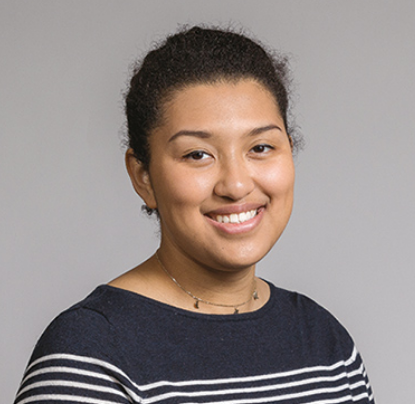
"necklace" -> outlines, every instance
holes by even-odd
[[[259,297],[256,287],[256,281],[257,280],[253,279],[253,285],[251,294],[249,298],[245,301],[241,303],[235,304],[221,304],[208,301],[198,297],[193,294],[182,286],[169,272],[165,267],[160,260],[158,256],[158,251],[156,251],[155,256],[159,264],[164,271],[173,282],[183,291],[195,300],[194,305],[195,309],[199,309],[199,304],[202,303],[208,305],[219,307],[231,308],[235,309],[233,314],[239,314],[239,307],[243,306],[253,299],[258,301]]]

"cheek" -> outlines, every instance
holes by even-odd
[[[292,196],[294,186],[295,174],[294,167],[292,163],[285,164],[281,164],[277,166],[269,167],[269,169],[262,170],[261,181],[265,190],[272,196],[282,196],[286,195],[288,197]]]
[[[194,172],[193,170],[167,168],[157,173],[158,181],[153,184],[155,194],[159,208],[163,209],[162,204],[166,204],[166,208],[170,210],[180,209],[182,207],[199,206],[205,199],[211,195],[212,191],[212,180],[209,175]]]

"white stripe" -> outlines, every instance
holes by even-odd
[[[33,372],[29,374],[23,379],[22,384],[26,383],[27,380],[33,377],[44,374],[51,373],[68,373],[81,375],[91,377],[97,378],[109,381],[118,381],[113,377],[109,376],[105,374],[74,368],[63,366],[52,366],[50,367],[42,368]]]
[[[86,363],[92,364],[105,367],[117,373],[121,374],[126,377],[128,376],[121,370],[117,367],[109,363],[95,358],[76,355],[68,354],[51,354],[37,359],[28,366],[26,373],[33,367],[40,363],[50,360],[68,360]]]
[[[258,387],[232,389],[211,391],[193,392],[188,393],[184,392],[172,392],[152,397],[148,399],[143,399],[143,402],[148,404],[174,397],[196,397],[218,395],[241,394],[249,394],[274,390],[316,383],[336,381],[342,378],[351,377],[362,372],[363,364],[361,364],[360,368],[349,373],[343,372],[337,375],[331,376],[310,378],[295,382],[285,383],[274,385],[270,385]],[[83,388],[98,391],[105,391],[123,396],[119,391],[112,388],[88,384],[65,381],[57,381],[53,380],[34,383],[26,387],[19,392],[19,395],[33,388],[45,386],[67,386],[75,388]],[[69,371],[69,373],[75,373],[86,374],[108,380],[120,384],[117,380],[108,376],[88,371],[63,367],[48,367],[32,373],[49,373],[55,370],[60,370]],[[138,401],[142,399],[130,390],[130,394]]]
[[[326,366],[321,366],[307,367],[294,370],[264,375],[218,379],[198,380],[193,380],[177,382],[165,381],[161,381],[145,385],[138,387],[144,391],[165,386],[175,386],[179,387],[197,385],[195,384],[204,385],[210,385],[234,383],[242,383],[260,381],[297,375],[321,371],[331,371],[343,366],[348,366],[356,360],[357,354],[356,348],[354,348],[351,357],[345,361],[340,361],[332,365]]]
[[[350,375],[346,372],[343,372],[337,375],[322,377],[316,377],[294,382],[276,384],[257,387],[238,388],[221,390],[209,391],[187,392],[171,392],[152,397],[147,399],[143,399],[143,403],[149,404],[167,399],[173,397],[192,397],[211,396],[237,394],[249,394],[282,389],[313,384],[325,382],[332,382],[337,381],[343,378],[347,379]]]
[[[124,384],[114,377],[103,374],[90,371],[73,368],[55,366],[57,367],[51,367],[43,368],[33,372],[26,376],[21,385],[22,386],[30,378],[44,374],[51,373],[68,373],[88,376],[112,382],[117,385],[121,385],[124,390],[133,398],[138,402],[141,402],[141,397],[134,391],[129,388]],[[27,387],[34,386],[32,384],[19,391],[16,397],[20,396],[24,391],[27,391]],[[84,384],[86,385],[95,386],[92,384]],[[46,381],[43,383],[47,383]],[[47,386],[47,384],[44,385]]]
[[[31,384],[27,386],[19,392],[19,395],[29,390],[42,387],[54,387],[58,386],[76,388],[107,393],[118,395],[125,398],[125,395],[115,388],[90,384],[86,383],[77,382],[62,380],[48,380],[46,381],[36,382]]]
[[[208,402],[204,402],[204,404],[247,404],[266,403],[299,398],[306,397],[318,394],[325,394],[336,393],[348,389],[354,389],[365,384],[361,381],[353,385],[345,384],[340,386],[329,388],[323,388],[300,393],[295,393],[289,394],[270,397],[255,398],[245,399],[240,399],[220,401]],[[363,393],[355,397],[359,397],[363,394],[369,395],[367,393]],[[353,399],[353,396],[349,395],[347,397]],[[185,404],[199,404],[189,402]],[[346,401],[340,398],[336,400]],[[335,403],[337,401],[332,401]]]
[[[178,387],[200,385],[213,385],[235,383],[243,383],[269,380],[275,378],[279,378],[321,371],[331,371],[343,366],[349,366],[356,360],[357,354],[355,346],[350,358],[345,361],[340,361],[334,364],[327,366],[322,366],[307,367],[294,370],[264,375],[242,377],[198,380],[192,380],[175,382],[164,380],[139,386],[135,383],[119,368],[107,362],[94,358],[68,354],[53,354],[42,357],[36,360],[29,365],[26,372],[26,378],[28,378],[28,371],[34,366],[40,363],[50,360],[69,360],[92,364],[100,366],[109,369],[125,378],[136,388],[140,391],[146,391],[166,386],[174,386]]]
[[[336,404],[341,403],[347,401],[355,401],[355,402],[365,398],[369,398],[367,393],[363,393],[357,396],[347,395],[339,398],[331,399],[327,399],[306,403],[309,404]]]
[[[24,381],[32,377],[31,374],[28,374],[28,370],[34,366],[40,363],[51,360],[68,360],[75,361],[97,365],[111,370],[114,372],[119,374],[127,380],[131,384],[136,388],[139,389],[139,386],[135,383],[121,370],[115,366],[107,362],[94,358],[87,357],[69,354],[52,354],[40,358],[31,363],[27,368],[25,375]],[[132,397],[138,402],[141,402],[141,397],[135,392],[126,386],[125,384],[118,380],[114,378],[114,382],[123,386],[123,387],[128,393]],[[95,373],[96,377],[104,379],[104,376],[98,373],[92,372],[91,373]],[[73,373],[77,373],[78,369],[76,368],[72,368],[74,369]],[[80,374],[82,374],[81,372],[91,372],[84,370],[79,370]],[[60,368],[67,368],[65,367],[57,367]],[[40,368],[39,372],[43,371]],[[34,373],[38,371],[32,372]]]
[[[357,375],[362,375],[364,370],[364,366],[362,362],[360,366],[360,367],[354,371],[346,372],[347,373],[347,377],[349,378],[353,377]]]
[[[352,400],[356,402],[361,400],[365,398],[368,398],[370,402],[371,400],[372,402],[373,397],[372,396],[372,400],[369,396],[368,392],[364,392],[356,396],[352,396]]]
[[[364,392],[356,396],[348,395],[335,399],[327,399],[306,403],[309,404],[335,404],[351,400],[355,402],[365,398],[368,398],[370,402],[371,401],[373,400],[373,395],[369,396],[367,392]]]
[[[119,402],[85,397],[83,396],[64,395],[58,394],[43,394],[29,397],[20,401],[16,402],[16,404],[24,404],[29,403],[35,401],[47,401],[45,400],[54,401],[68,401],[77,403],[100,404],[119,404]]]
[[[140,386],[133,382],[122,370],[107,362],[94,358],[65,354],[54,354],[37,359],[27,369],[25,378],[22,384],[34,376],[49,373],[63,372],[89,376],[121,384],[135,401],[149,404],[165,400],[172,397],[194,397],[236,394],[249,394],[329,381],[336,381],[344,377],[352,377],[358,374],[366,374],[363,364],[357,369],[331,376],[312,377],[294,382],[283,383],[267,386],[227,389],[221,390],[183,393],[173,392],[163,394],[146,399],[140,397],[115,378],[107,375],[87,370],[61,366],[53,366],[28,372],[34,365],[50,360],[69,360],[97,365],[112,370],[125,378],[135,387],[140,390],[148,390],[164,386],[179,386],[215,385],[229,383],[246,383],[309,373],[319,371],[333,371],[343,365],[348,367],[357,359],[357,352],[354,347],[351,357],[345,361],[341,361],[329,366],[318,366],[277,373],[270,375],[264,375],[223,379],[198,380],[177,382],[161,381]],[[238,404],[244,404],[267,403],[271,401],[278,401],[298,397],[304,397],[322,393],[338,392],[348,387],[352,389],[365,385],[369,391],[370,385],[363,380],[350,386],[346,385],[311,390],[274,397],[228,400],[215,403]],[[37,387],[62,385],[76,388],[80,388],[116,394],[130,400],[128,396],[123,396],[118,390],[108,387],[84,383],[60,380],[38,382],[31,384],[20,391],[18,395]],[[98,400],[86,397],[57,394],[43,394],[21,400],[19,404],[31,402],[36,399],[47,400],[45,399],[65,400],[74,401],[94,404],[97,403],[113,403],[109,401]],[[327,404],[343,402],[343,399],[329,399],[325,401],[318,401],[309,404]],[[356,401],[362,397],[368,397],[368,393],[363,393],[351,398]],[[372,393],[369,401],[373,400]]]

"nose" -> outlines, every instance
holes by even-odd
[[[221,163],[219,170],[218,177],[214,189],[214,193],[220,197],[235,201],[241,200],[248,195],[254,190],[254,185],[255,185],[251,170],[249,168],[247,162],[242,159],[231,158]]]

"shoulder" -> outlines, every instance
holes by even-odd
[[[125,351],[116,335],[120,332],[114,320],[122,307],[122,301],[113,297],[109,288],[99,287],[88,297],[57,316],[46,329],[36,345],[26,370],[15,403],[36,402],[49,399],[78,402],[115,402],[113,397],[118,397],[117,402],[132,402],[124,393],[134,388],[131,381],[123,369],[124,364],[128,362]]]
[[[281,312],[281,314],[285,314],[290,317],[307,325],[311,328],[321,325],[327,325],[329,324],[336,328],[344,329],[335,316],[324,307],[311,298],[301,293],[280,288],[275,286],[269,282],[273,303],[277,305]]]
[[[312,299],[300,293],[285,290],[278,288],[271,284],[272,294],[276,296],[275,303],[279,311],[278,315],[285,327],[289,336],[297,340],[298,344],[304,347],[309,347],[308,352],[312,352],[321,353],[325,351],[339,357],[348,357],[353,354],[354,349],[354,343],[352,338],[349,333],[336,317],[325,308]]]
[[[44,331],[36,345],[32,356],[31,361],[43,356],[58,353],[85,355],[94,355],[100,354],[106,356],[111,353],[103,351],[104,346],[108,350],[113,347],[114,339],[114,326],[112,322],[112,318],[116,309],[107,298],[105,288],[99,287],[88,296],[88,297],[64,311],[55,318]]]

